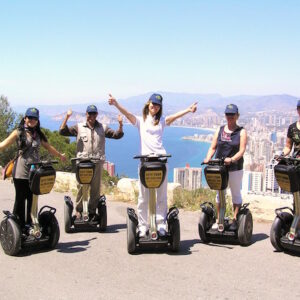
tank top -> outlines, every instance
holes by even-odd
[[[233,157],[239,150],[240,146],[240,133],[243,128],[238,126],[232,133],[228,133],[224,131],[225,126],[221,126],[219,131],[217,143],[216,156],[214,157],[219,158]],[[229,165],[229,171],[233,171],[242,170],[243,168],[243,164],[244,160],[243,157],[236,162]]]

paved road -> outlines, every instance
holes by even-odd
[[[253,244],[247,248],[228,244],[202,244],[199,239],[197,229],[198,212],[180,212],[181,230],[181,252],[177,254],[158,252],[151,252],[135,255],[128,255],[126,248],[126,227],[125,223],[126,203],[108,202],[108,233],[84,233],[66,234],[61,229],[61,236],[57,249],[50,251],[26,253],[18,257],[8,257],[0,248],[0,299],[142,299],[166,299],[170,298],[195,299],[278,299],[300,299],[300,257],[292,255],[274,252],[268,238],[270,224],[254,223]],[[63,194],[53,192],[40,198],[40,204],[51,204],[58,209],[57,216],[63,229]],[[14,189],[11,183],[0,181],[0,209],[12,209]]]

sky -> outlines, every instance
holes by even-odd
[[[111,0],[107,1],[95,0],[25,0],[0,0],[1,19],[0,34],[0,94],[7,96],[11,105],[30,104],[71,104],[102,101],[107,98],[109,92],[119,99],[154,91],[160,91],[194,93],[217,93],[223,96],[285,94],[300,96],[300,1],[280,0],[205,0],[147,0]]]

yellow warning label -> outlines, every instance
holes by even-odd
[[[214,190],[221,190],[222,184],[222,179],[221,174],[215,173],[217,174],[206,174],[206,180],[210,188]]]
[[[49,176],[42,176],[40,179],[40,194],[45,194],[50,193],[54,185],[55,181],[55,175],[51,175]]]
[[[163,176],[163,171],[161,170],[158,170],[154,171],[146,171],[145,174],[145,182],[148,188],[158,188],[160,186]]]
[[[85,169],[79,169],[79,178],[81,183],[84,184],[90,184],[93,178],[93,170],[92,168],[88,169],[87,168]]]
[[[275,171],[275,176],[278,183],[281,189],[284,189],[282,190],[290,192],[291,188],[289,176],[287,174],[278,172]]]

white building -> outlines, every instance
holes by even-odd
[[[257,192],[262,192],[263,188],[263,174],[262,172],[244,171],[242,185],[242,192],[245,193],[250,192],[248,191]]]
[[[274,168],[277,163],[274,159],[272,159],[269,164],[266,165],[265,174],[265,187],[264,185],[265,191],[277,192],[279,191],[279,187],[275,177]]]
[[[180,183],[181,185],[184,189],[193,190],[200,188],[201,188],[202,184],[201,185],[202,179],[202,169],[200,168],[192,168],[187,164],[185,168],[174,168],[174,182],[176,183]]]

